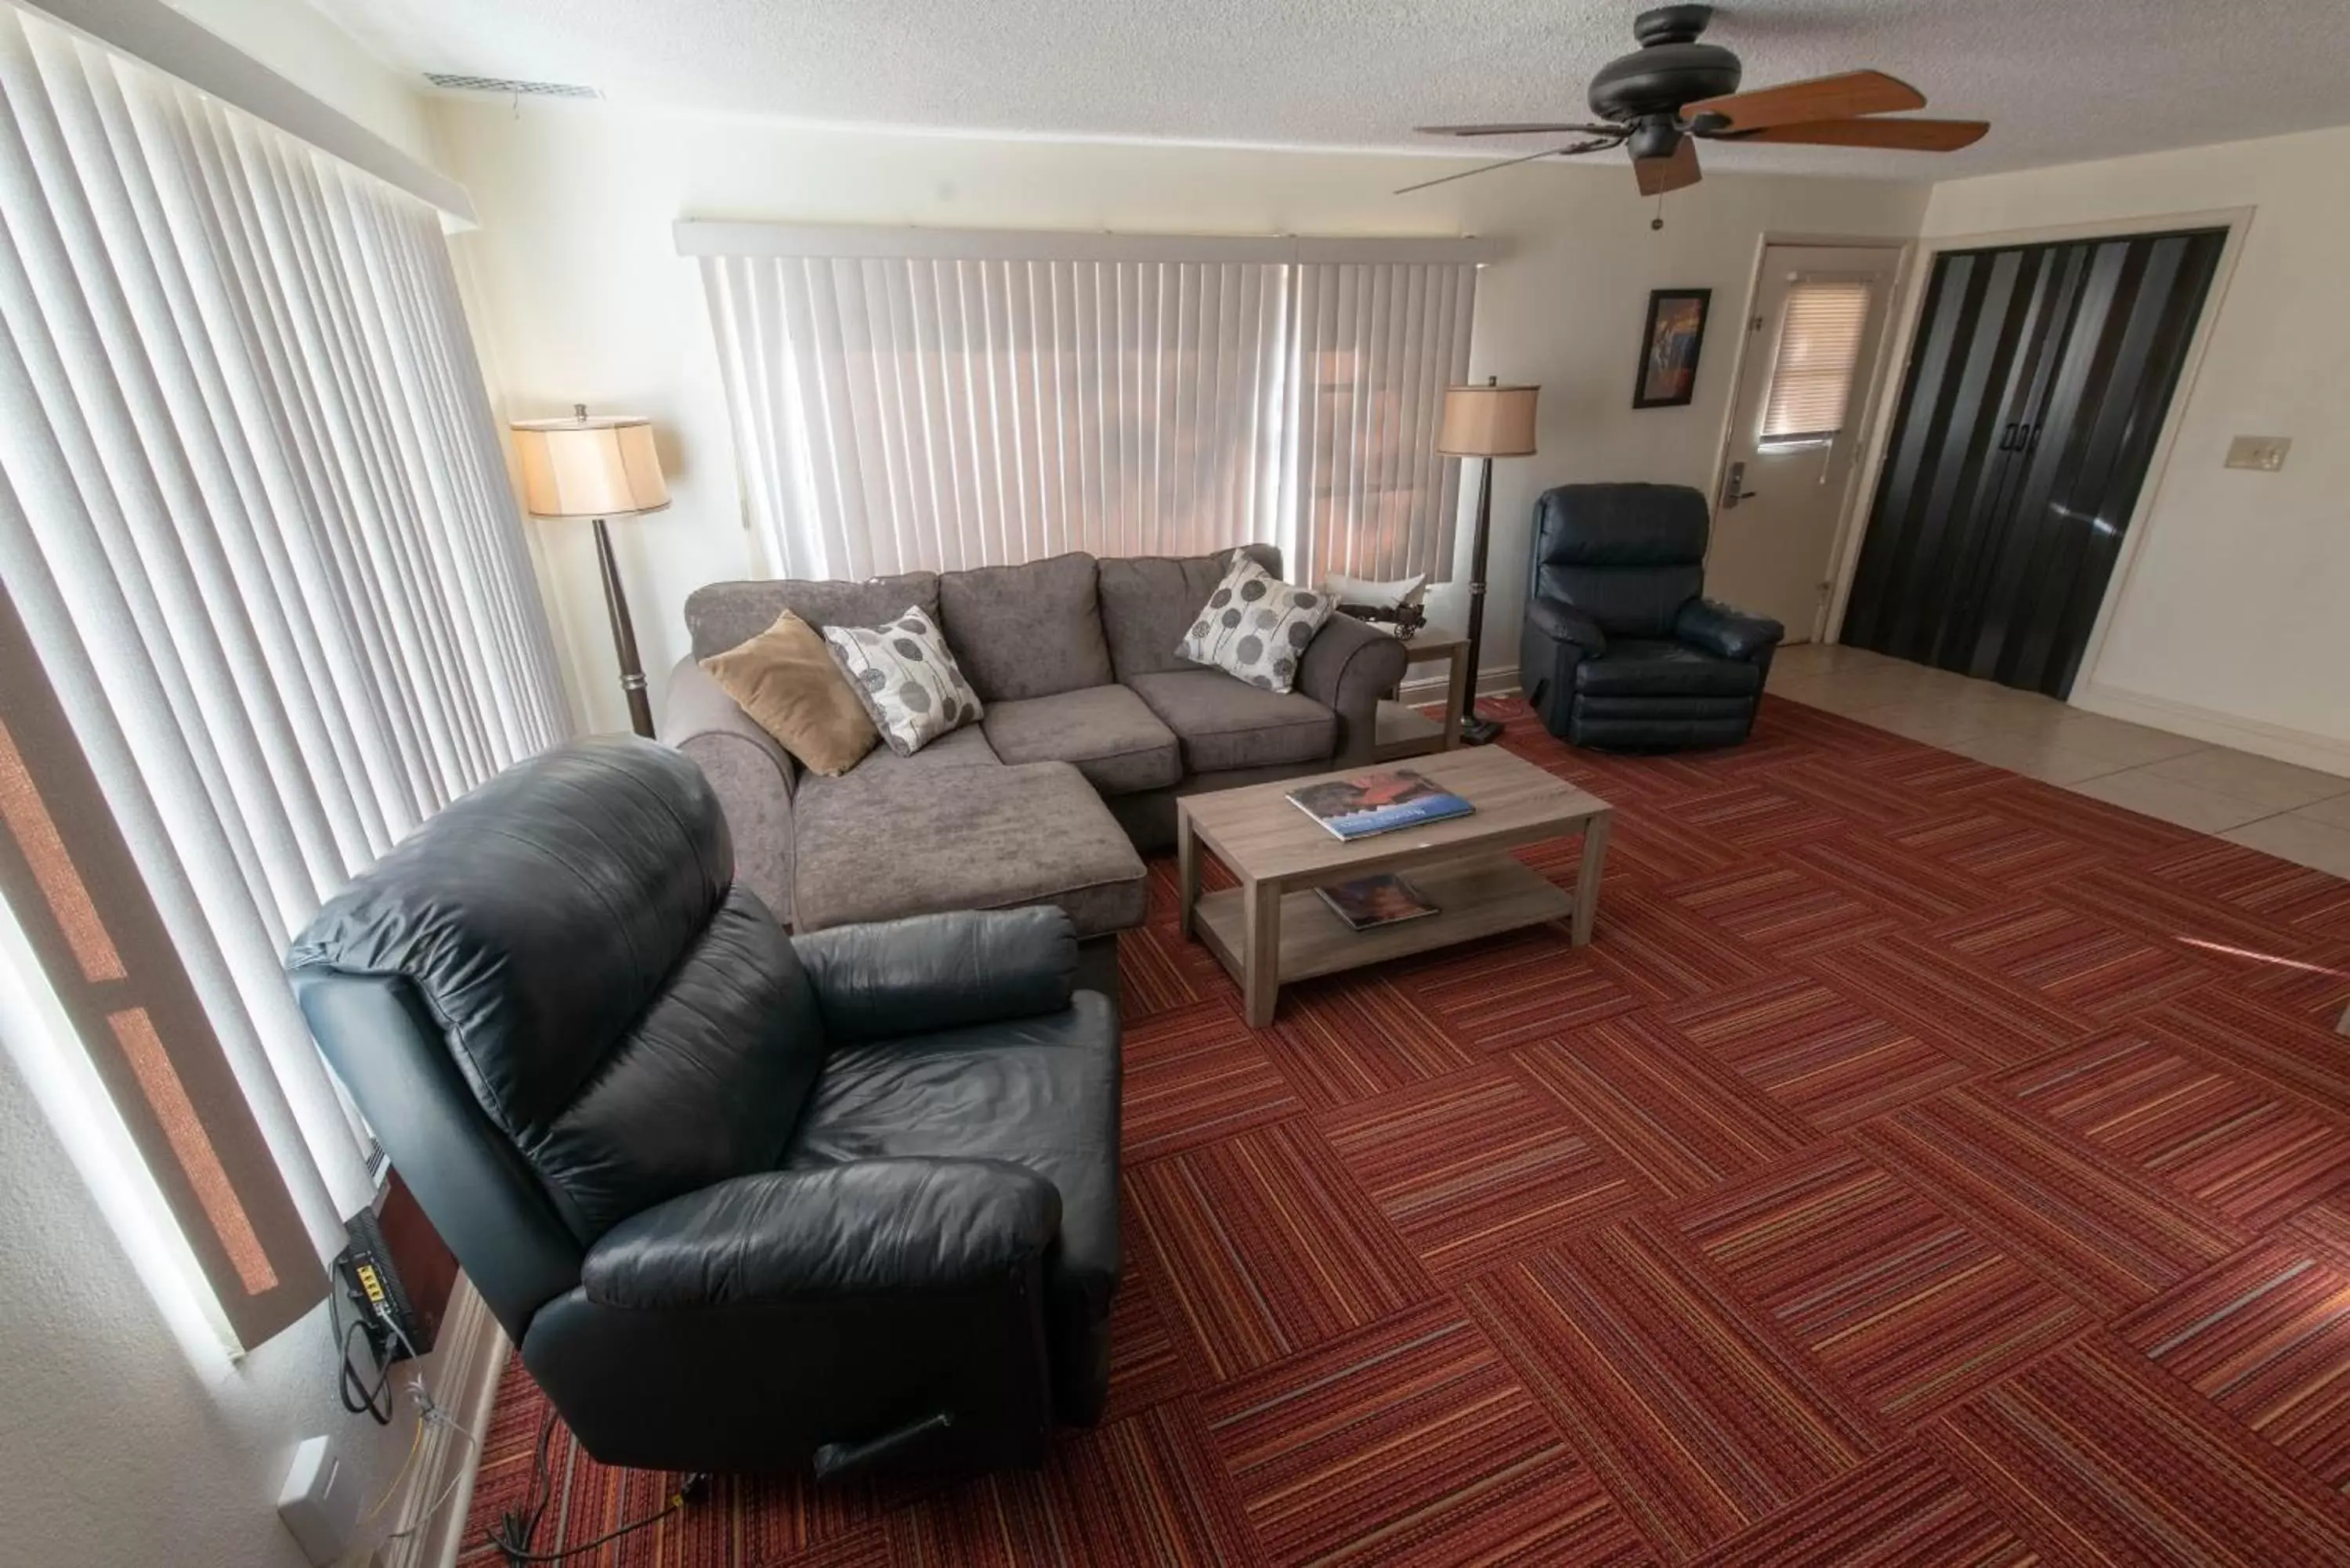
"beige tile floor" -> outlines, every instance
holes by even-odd
[[[1809,644],[1783,649],[1774,659],[1767,691],[2206,834],[2210,834],[2338,876],[2350,877],[2350,777],[2320,772],[2080,711],[2053,699],[1840,645]]]

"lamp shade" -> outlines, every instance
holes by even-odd
[[[1534,386],[1505,386],[1490,384],[1453,386],[1447,390],[1437,449],[1439,454],[1469,457],[1527,456],[1535,453],[1535,414],[1538,388]]]
[[[607,517],[659,510],[671,503],[649,421],[639,416],[583,417],[514,423],[526,510],[540,517]]]

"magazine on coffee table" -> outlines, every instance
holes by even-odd
[[[1322,900],[1353,930],[1361,931],[1438,914],[1441,910],[1426,901],[1412,884],[1399,876],[1383,873],[1315,889]]]
[[[1335,836],[1347,841],[1468,815],[1475,809],[1467,800],[1444,790],[1416,771],[1399,769],[1370,773],[1302,786],[1284,797]]]

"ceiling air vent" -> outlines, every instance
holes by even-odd
[[[473,92],[508,98],[526,96],[581,99],[598,99],[603,96],[598,88],[584,86],[427,71],[425,78],[437,88],[448,90]]]

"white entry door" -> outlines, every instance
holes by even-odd
[[[1773,245],[1767,247],[1739,383],[1707,564],[1707,596],[1783,622],[1788,643],[1814,640],[1822,633],[1832,587],[1832,556],[1858,464],[1880,340],[1889,312],[1899,254],[1895,248]]]

